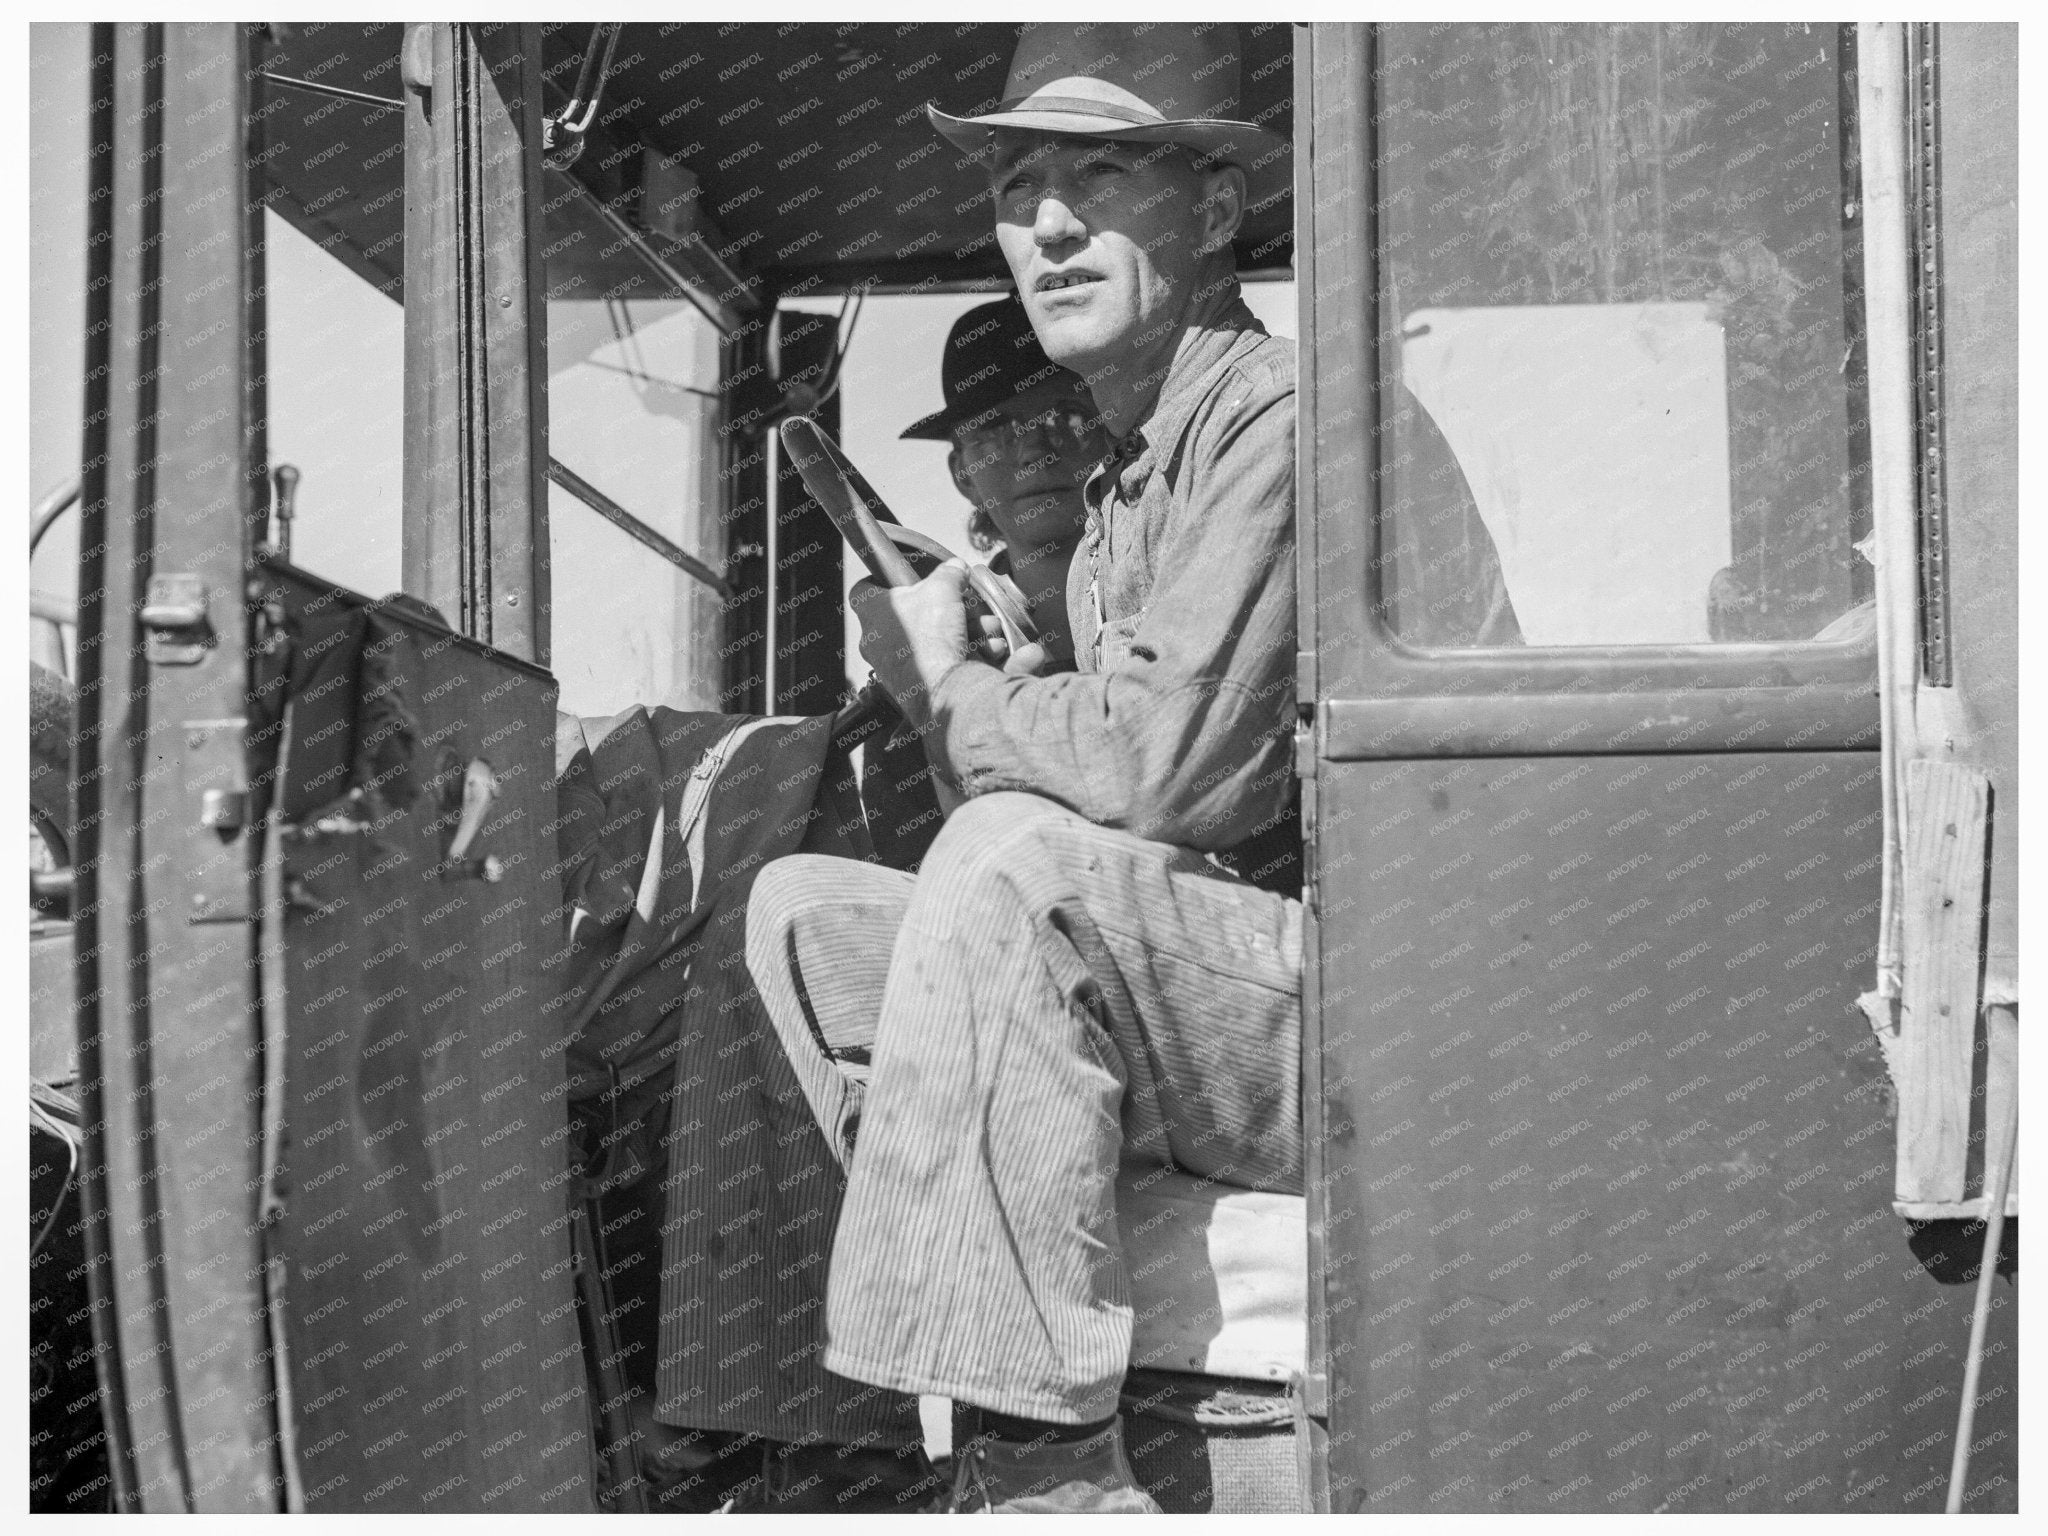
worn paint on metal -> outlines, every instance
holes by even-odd
[[[1335,1510],[1773,1510],[1939,1508],[1945,1487],[1970,1296],[1923,1269],[1890,1205],[1891,1086],[1854,1000],[1868,970],[1877,927],[1878,775],[1874,753],[1819,753],[1323,765],[1320,782],[1324,890],[1322,972],[1332,1484]],[[2005,1508],[2016,1490],[2014,1307],[1995,1314],[1972,1482]]]
[[[300,1472],[308,1510],[588,1510],[589,1422],[570,1257],[568,1125],[560,1028],[548,1028],[554,979],[542,964],[560,942],[554,893],[553,684],[545,675],[427,626],[395,625],[380,677],[409,714],[416,799],[355,831],[286,840],[284,879],[288,1051],[281,1249]],[[499,882],[442,870],[469,763],[484,759],[499,790],[467,856],[500,860]],[[344,623],[359,602],[297,578],[280,583],[287,613],[308,637]],[[313,760],[305,742],[351,712],[309,704],[293,720],[282,799],[292,805],[291,762]]]

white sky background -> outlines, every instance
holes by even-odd
[[[1450,443],[1494,543],[1523,636],[1532,645],[1709,643],[1708,592],[1713,576],[1732,561],[1726,347],[1721,323],[1704,303],[1534,305],[1418,310],[1404,317],[1403,376]]]
[[[84,238],[87,24],[37,25],[30,29],[30,109],[36,117],[28,163],[31,260],[26,263],[29,316],[29,411],[28,500],[31,508],[56,486],[77,473],[83,408]],[[33,589],[69,600],[75,598],[77,545],[74,513],[54,526],[30,573]]]

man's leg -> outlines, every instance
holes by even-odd
[[[747,963],[767,1013],[826,1140],[844,1168],[856,1129],[892,950],[915,884],[910,875],[875,864],[817,855],[794,855],[774,861],[756,878],[747,919]]]
[[[1038,797],[1004,793],[975,799],[953,815],[929,854],[906,911],[884,994],[867,1103],[833,1251],[827,1310],[827,1369],[864,1381],[957,1398],[1000,1413],[1060,1424],[1098,1423],[1113,1416],[1129,1353],[1131,1319],[1113,1203],[1115,1169],[1126,1145],[1245,1188],[1300,1188],[1299,1041],[1300,906],[1214,874],[1198,855],[1100,828]]]
[[[736,1510],[785,1512],[911,1509],[938,1488],[924,1455],[916,1399],[834,1375],[821,1366],[825,1262],[845,1183],[835,1121],[819,1122],[820,1085],[837,1075],[835,1053],[864,1058],[887,960],[874,964],[864,1027],[838,1027],[858,1013],[859,987],[812,985],[760,965],[765,985],[749,983],[749,951],[768,933],[767,952],[788,951],[792,935],[843,934],[847,913],[811,915],[810,896],[835,889],[832,873],[869,870],[855,861],[804,856],[765,865],[730,915],[733,926],[693,962],[692,981],[704,982],[677,1063],[678,1085],[687,1089],[672,1137],[673,1190],[665,1229],[660,1424],[676,1426],[656,1435],[656,1475],[662,1484],[687,1484],[736,1429],[751,1431],[759,1473]],[[803,1013],[814,992],[830,1005],[826,1033],[813,1034]],[[843,984],[861,974],[857,960],[846,956],[829,974]],[[893,925],[869,945],[886,958]],[[710,1434],[681,1426],[716,1424]]]
[[[664,1219],[657,1417],[675,1425],[743,1431],[778,1440],[821,1439],[843,1444],[911,1445],[921,1440],[916,1402],[830,1373],[823,1365],[825,1279],[844,1189],[844,1172],[814,1117],[789,1057],[745,969],[744,910],[713,914],[714,943],[691,960],[692,1004],[678,1039]]]

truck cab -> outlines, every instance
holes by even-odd
[[[1130,1393],[1141,1476],[1185,1510],[1915,1509],[1943,1498],[1984,1222],[2009,1171],[2017,1052],[2012,628],[2013,598],[2012,77],[1996,28],[1262,24],[1241,27],[1245,116],[1293,137],[1294,185],[1252,209],[1235,242],[1240,279],[1299,355],[1297,769],[1304,825],[1304,1196],[1128,1178],[1118,1205],[1140,1318]],[[114,1506],[134,1510],[634,1510],[649,1507],[636,1418],[661,1339],[658,1213],[643,1188],[605,1183],[567,1105],[559,742],[596,740],[636,706],[785,720],[835,715],[851,697],[847,550],[776,441],[792,414],[839,433],[885,497],[959,549],[966,509],[894,428],[930,408],[944,322],[1007,284],[979,181],[923,114],[997,99],[1017,30],[1007,24],[95,25],[83,42],[77,374],[83,383],[70,800],[61,827],[69,964],[36,1005],[74,1018],[81,1246]],[[2016,1508],[2014,1307],[2003,1288],[1973,1346],[1969,1508]]]

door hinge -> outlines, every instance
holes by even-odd
[[[138,620],[147,633],[147,658],[152,664],[186,666],[198,664],[216,641],[208,610],[208,592],[202,579],[193,573],[174,572],[152,574]]]
[[[1298,805],[1302,843],[1303,901],[1312,913],[1319,910],[1319,863],[1317,825],[1319,792],[1318,771],[1320,736],[1318,725],[1320,711],[1312,705],[1301,709],[1294,736],[1295,767],[1298,783]]]
[[[1297,777],[1305,781],[1313,781],[1317,776],[1317,765],[1319,754],[1319,741],[1317,729],[1317,712],[1312,708],[1303,710],[1294,730],[1294,766]]]
[[[245,789],[206,789],[202,796],[200,823],[203,827],[219,832],[231,834],[238,833],[248,825],[250,808],[249,794]]]
[[[1315,776],[1316,744],[1315,727],[1318,711],[1318,680],[1317,653],[1311,649],[1297,649],[1295,661],[1295,703],[1297,715],[1295,734],[1295,767],[1298,778],[1311,781]]]
[[[183,720],[176,725],[185,747],[182,763],[184,792],[199,794],[198,824],[218,836],[217,851],[201,843],[183,877],[190,902],[188,921],[194,924],[245,923],[251,915],[248,857],[237,847],[252,818],[252,799],[246,780],[243,746],[248,724],[245,716]]]

